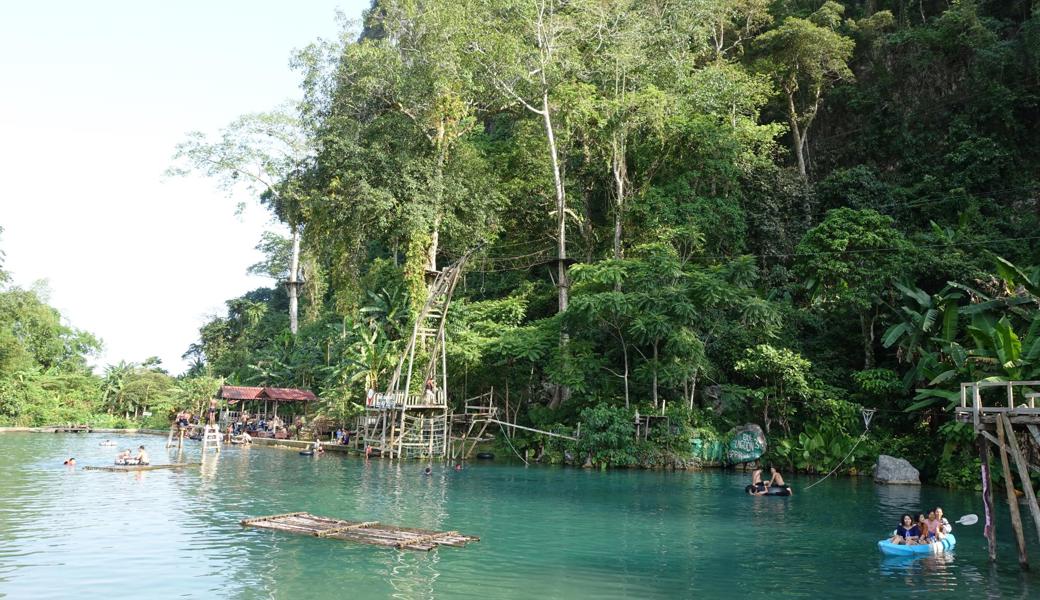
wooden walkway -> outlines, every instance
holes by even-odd
[[[479,541],[478,537],[461,534],[455,531],[442,532],[385,525],[375,521],[365,522],[355,522],[317,516],[304,512],[296,512],[245,519],[240,523],[244,526],[257,527],[313,536],[323,538],[331,538],[402,549],[429,551],[441,545],[459,547],[471,542]]]
[[[183,468],[198,467],[202,463],[177,463],[175,464],[153,465],[124,465],[102,466],[85,466],[84,469],[87,470],[116,472],[131,471],[145,471],[167,469],[178,469]]]

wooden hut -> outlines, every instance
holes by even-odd
[[[291,411],[296,414],[305,414],[310,402],[319,400],[311,390],[292,388],[231,386],[224,385],[218,392],[218,398],[227,401],[221,416],[222,428],[237,421],[243,410],[258,419],[268,422],[274,421],[278,416],[279,406],[287,404],[300,408]]]

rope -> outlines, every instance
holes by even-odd
[[[850,451],[835,468],[830,471],[825,477],[810,485],[805,488],[806,491],[825,480],[835,473],[852,454],[858,446],[867,436],[866,430],[860,437]]]
[[[500,430],[502,430],[503,436],[507,442],[507,443],[517,456],[524,462],[525,466],[529,466],[528,461],[522,456],[519,453],[511,443],[508,434],[504,429],[504,426],[500,425]]]
[[[806,491],[825,480],[835,473],[854,452],[858,446],[867,436],[872,418],[875,412],[875,409],[861,409],[861,414],[865,423],[865,429],[863,433],[859,438],[850,451],[834,469],[833,469],[823,478],[806,487]]]

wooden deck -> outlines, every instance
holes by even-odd
[[[450,546],[459,547],[471,542],[479,541],[478,537],[461,534],[454,531],[442,532],[385,525],[375,521],[363,522],[355,522],[317,516],[304,512],[296,512],[245,519],[240,523],[245,526],[269,529],[324,538],[332,538],[400,549],[428,551],[440,546]]]
[[[960,390],[960,405],[955,408],[955,417],[959,422],[972,422],[976,431],[994,430],[999,418],[1003,415],[1007,416],[1012,425],[1040,425],[1040,408],[1036,408],[1036,399],[1040,394],[1033,390],[1040,390],[1040,381],[979,381],[981,382],[962,383]],[[998,404],[994,403],[988,406],[983,402],[982,391],[988,389],[1003,389],[1005,398]]]

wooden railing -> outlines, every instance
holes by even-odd
[[[432,406],[436,407],[447,406],[446,396],[442,390],[437,390],[431,394],[425,393],[415,393],[409,394],[405,392],[401,391],[390,394],[384,393],[378,393],[374,394],[366,405],[368,408],[383,409],[391,409],[403,407],[419,407]]]
[[[1040,388],[1040,381],[1030,380],[1028,381],[984,381],[961,383],[960,390],[960,406],[956,412],[960,414],[971,413],[973,423],[977,430],[981,426],[983,415],[1022,412],[1034,413],[1036,409],[1035,402],[1040,393],[1034,391],[1030,388]],[[981,395],[981,390],[989,388],[1006,388],[1006,406],[1000,405],[984,406]],[[1016,407],[1016,390],[1022,402]]]

